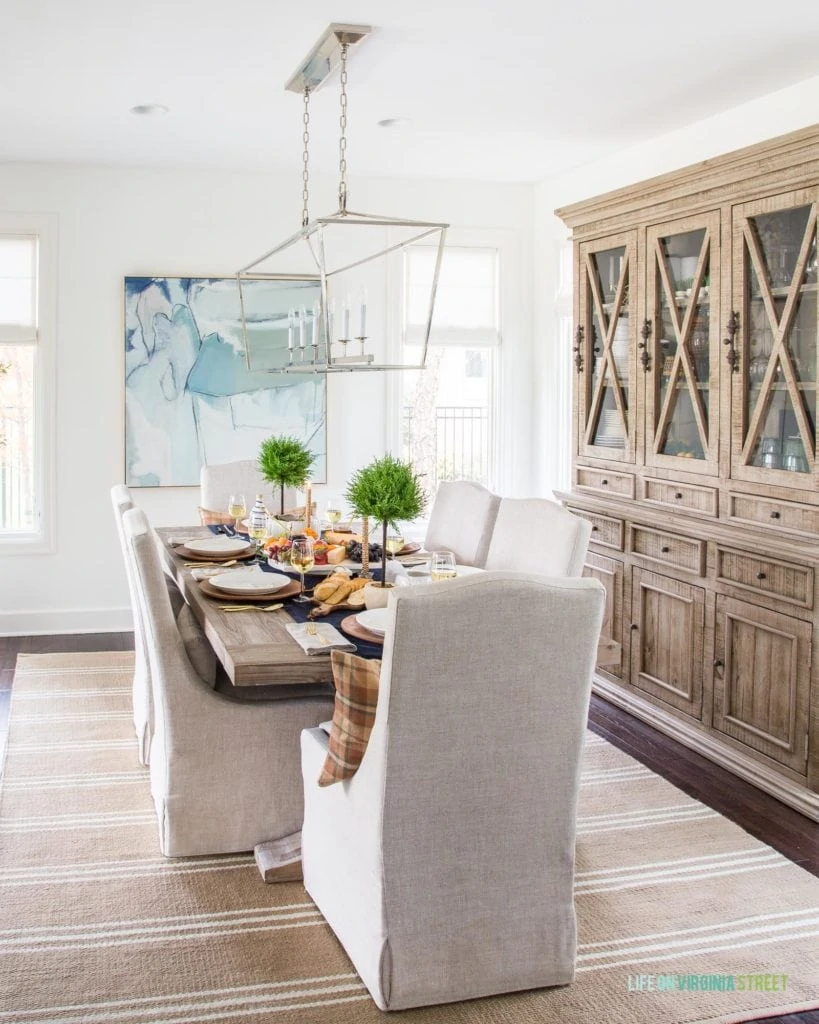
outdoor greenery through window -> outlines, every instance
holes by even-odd
[[[494,395],[497,350],[499,346],[498,252],[495,248],[447,247],[442,264],[425,371],[405,371],[402,375],[402,455],[411,462],[431,495],[440,481],[465,478],[489,486],[493,475]],[[417,245],[405,254],[404,279],[404,361],[419,362],[430,282],[434,271],[435,249]]]
[[[0,235],[0,534],[31,533],[36,527],[34,403],[37,330],[37,237],[29,235]]]

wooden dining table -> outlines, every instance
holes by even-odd
[[[172,539],[210,538],[213,534],[205,527],[160,528],[156,531],[161,543],[160,550],[166,570],[176,582],[214,650],[232,685],[237,688],[282,685],[332,683],[330,658],[305,654],[285,629],[286,625],[295,621],[287,612],[286,607],[274,612],[249,611],[245,612],[226,612],[219,609],[223,602],[206,596],[192,575],[193,567],[185,567],[186,559],[178,553]]]
[[[157,528],[163,562],[170,576],[175,580],[211,645],[233,687],[237,689],[258,687],[285,686],[303,686],[307,684],[332,684],[332,671],[329,657],[306,655],[286,630],[286,625],[295,621],[287,612],[287,605],[275,612],[226,612],[219,608],[224,602],[206,596],[192,575],[193,567],[187,567],[185,558],[177,552],[172,540],[213,537],[207,527]],[[620,645],[601,635],[598,645],[597,667],[620,664]]]

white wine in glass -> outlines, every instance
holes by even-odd
[[[340,521],[342,514],[342,510],[333,504],[329,504],[326,509],[325,514],[327,521],[333,526]]]
[[[389,554],[395,556],[404,546],[404,538],[395,534],[388,534],[386,540],[386,549]]]
[[[432,581],[450,580],[457,577],[456,563],[454,553],[447,551],[434,551],[431,556],[430,567],[430,572]]]
[[[230,495],[228,506],[228,514],[235,519],[234,526],[237,529],[241,524],[241,520],[247,517],[247,510],[245,498],[243,494]]]
[[[293,539],[290,551],[290,564],[299,571],[301,586],[299,595],[294,599],[298,602],[304,603],[310,600],[304,593],[304,575],[314,567],[314,551],[313,540],[308,537],[297,537]]]

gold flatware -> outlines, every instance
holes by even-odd
[[[284,608],[285,606],[280,600],[277,604],[219,604],[219,611],[278,611],[279,608]]]
[[[234,559],[226,562],[204,562],[200,561],[188,562],[183,563],[183,567],[188,568],[209,568],[213,567],[224,568],[236,565],[238,561]]]
[[[311,621],[306,623],[306,632],[308,636],[316,636],[321,646],[326,646],[330,643],[322,634],[318,632],[316,624]]]

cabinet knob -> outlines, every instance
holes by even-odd
[[[755,575],[758,580],[762,580],[766,579],[766,573],[764,572],[759,572]]]
[[[602,486],[607,486],[608,484],[608,479],[603,478],[601,482]]]
[[[713,662],[713,667],[719,669],[724,668],[724,664],[723,660],[719,659],[715,659]]]
[[[598,532],[599,528],[597,525],[592,525],[591,532]]]
[[[778,519],[781,518],[781,513],[778,511],[772,511],[770,514],[770,518],[774,519]]]
[[[633,632],[634,631],[638,630],[638,624],[631,623],[630,628]]]
[[[675,499],[679,500],[683,498],[683,496],[682,492],[676,492],[674,496],[676,498]]]
[[[670,549],[668,546],[664,546],[660,548],[661,552],[662,553],[669,553]]]

